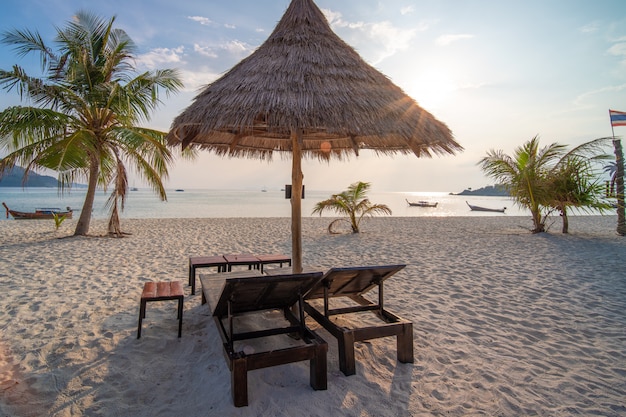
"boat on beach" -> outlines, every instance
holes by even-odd
[[[8,218],[10,214],[14,219],[18,220],[23,219],[52,219],[56,216],[59,217],[72,218],[73,210],[68,206],[65,211],[59,208],[38,208],[33,212],[23,212],[9,209],[5,202],[1,202],[6,211],[6,217]]]
[[[500,209],[493,208],[489,208],[478,206],[473,205],[469,204],[466,200],[466,203],[472,211],[494,212],[496,212],[504,213],[507,207],[504,207]]]
[[[420,201],[415,202],[411,202],[408,200],[406,200],[409,206],[422,207],[437,207],[438,203],[439,202],[431,202],[422,200]]]

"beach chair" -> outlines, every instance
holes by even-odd
[[[403,363],[410,363],[414,362],[413,343],[413,332],[412,323],[392,313],[384,308],[384,292],[383,285],[384,281],[405,267],[405,265],[391,265],[387,266],[371,266],[340,268],[334,268],[325,273],[323,278],[305,297],[304,310],[338,340],[339,359],[340,369],[346,376],[356,374],[354,342],[378,338],[395,336],[397,344],[397,359]],[[336,324],[330,320],[332,316],[351,313],[368,312],[373,312],[384,323],[350,329]],[[330,298],[347,297],[350,305],[346,307],[330,309]],[[378,303],[373,302],[362,296],[376,286],[378,289]],[[317,308],[311,303],[315,299],[323,299],[323,309],[318,304]]]
[[[307,360],[310,360],[310,384],[314,390],[327,390],[327,343],[305,326],[302,297],[322,278],[322,272],[268,276],[261,275],[259,270],[228,273],[199,275],[202,288],[202,304],[208,302],[215,322],[221,337],[225,355],[231,374],[231,389],[234,405],[239,407],[248,405],[247,378],[247,371]],[[276,322],[271,324],[270,328],[257,329],[247,328],[255,315],[267,321],[268,314],[256,314],[270,310],[280,310],[282,314],[276,315]],[[292,308],[297,311],[297,316],[292,312]]]

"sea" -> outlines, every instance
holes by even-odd
[[[124,209],[121,215],[121,219],[150,218],[241,218],[266,217],[291,217],[291,205],[283,189],[215,190],[185,189],[177,190],[167,190],[167,201],[161,201],[151,189],[141,189],[129,191]],[[387,205],[392,211],[392,216],[398,217],[500,216],[525,216],[530,214],[527,210],[517,207],[511,198],[505,197],[454,195],[449,192],[419,192],[369,192],[368,197],[372,203]],[[75,218],[82,207],[86,192],[85,188],[75,188],[62,194],[55,188],[38,188],[0,187],[0,202],[5,202],[10,209],[18,211],[33,211],[38,208],[73,208]],[[316,203],[331,197],[333,191],[319,191],[306,189],[302,205],[302,217],[319,217],[311,212]],[[106,219],[109,215],[107,204],[109,194],[98,190],[92,214],[92,219]],[[507,208],[505,213],[471,211],[466,203],[491,208]],[[417,207],[408,205],[408,201],[414,202],[425,201],[438,203],[436,207]],[[324,212],[323,217],[338,217],[334,212]],[[3,214],[0,219],[8,220]]]

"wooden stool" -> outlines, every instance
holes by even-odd
[[[146,303],[149,302],[171,300],[178,300],[178,320],[179,320],[178,335],[180,339],[182,332],[183,308],[184,297],[183,288],[181,281],[173,281],[169,282],[145,282],[141,297],[137,338],[141,338],[142,320],[146,314]]]

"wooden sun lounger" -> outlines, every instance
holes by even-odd
[[[199,275],[202,288],[202,303],[208,302],[223,343],[224,354],[231,373],[231,388],[234,405],[239,407],[248,405],[247,378],[247,371],[307,360],[310,360],[310,385],[316,390],[325,390],[327,386],[327,343],[305,326],[302,297],[322,278],[322,272],[271,276],[264,276],[257,270],[230,273]],[[257,312],[281,309],[285,319],[275,327],[268,329],[239,332],[235,328],[234,317]],[[296,334],[300,337],[299,344],[260,352],[247,353],[237,347],[236,342],[265,337]],[[298,316],[294,315],[290,307],[297,305]]]
[[[387,266],[371,266],[330,269],[319,283],[306,297],[304,305],[305,311],[337,339],[339,353],[340,369],[346,376],[356,374],[355,361],[354,342],[378,338],[396,336],[397,342],[397,357],[400,362],[411,364],[414,360],[412,323],[392,313],[384,308],[384,299],[383,282],[397,272],[405,267],[405,265],[391,265]],[[331,321],[331,316],[372,310],[384,323],[377,325],[350,329],[337,325]],[[331,309],[329,305],[330,298],[347,297],[354,301],[357,305],[350,307]],[[374,287],[378,287],[378,301],[376,304],[362,296]],[[319,311],[307,300],[323,298],[323,311]]]

